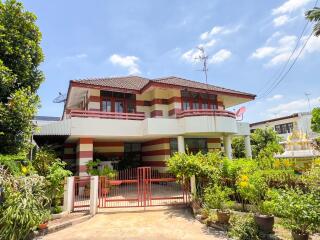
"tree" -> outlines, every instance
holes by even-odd
[[[311,127],[312,131],[319,133],[320,133],[320,108],[318,107],[319,108],[315,108],[312,110]],[[314,139],[312,144],[315,150],[316,150],[320,151],[320,137]]]
[[[245,146],[244,137],[234,137],[232,140],[232,155],[236,158],[245,158]]]
[[[314,108],[312,111],[311,127],[312,131],[320,133],[320,108],[318,107],[319,108]]]
[[[307,19],[311,22],[316,22],[315,27],[314,25],[314,29],[313,31],[315,36],[320,36],[320,8],[316,7],[306,12],[306,14],[305,14]]]
[[[274,153],[277,153],[282,152],[283,148],[282,147],[279,143],[281,141],[281,137],[278,136],[277,132],[275,132],[272,128],[269,128],[265,129],[257,129],[250,135],[252,151],[253,158],[261,157],[262,158],[273,157]],[[244,158],[245,156],[245,147],[244,138],[242,137],[234,137],[232,141],[233,156],[236,158]]]
[[[274,153],[278,153],[282,151],[283,149],[279,142],[281,141],[281,138],[274,129],[270,128],[265,128],[267,129],[257,129],[251,134],[251,138],[252,152],[253,158],[256,158],[263,153],[264,157],[267,153],[271,158]]]
[[[35,24],[36,18],[34,14],[24,10],[22,3],[12,0],[8,0],[4,2],[0,1],[0,153],[16,153],[26,149],[28,143],[33,129],[31,121],[36,113],[39,104],[39,100],[36,92],[44,78],[43,74],[38,68],[44,57],[40,46],[41,36],[39,29]]]

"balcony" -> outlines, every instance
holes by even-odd
[[[77,117],[86,118],[91,118],[110,119],[130,120],[143,120],[146,118],[145,117],[144,113],[130,113],[110,112],[97,111],[79,110],[71,110],[69,114],[69,118]]]
[[[191,117],[196,116],[216,116],[227,117],[235,119],[236,118],[235,113],[228,111],[224,110],[202,109],[194,109],[192,110],[184,110],[178,113],[177,114],[177,118]]]

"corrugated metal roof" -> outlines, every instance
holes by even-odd
[[[33,135],[38,136],[44,136],[48,135],[53,136],[67,136],[71,135],[71,119],[67,119],[65,120],[56,122],[46,125],[39,127],[39,132],[38,132]]]
[[[60,119],[60,117],[45,116],[35,116],[33,120],[40,121],[59,121]]]

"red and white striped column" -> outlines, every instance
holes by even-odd
[[[86,164],[91,160],[93,160],[93,139],[91,138],[80,138],[78,143],[77,146],[77,157],[76,161],[77,165],[77,172],[79,176],[88,176],[87,172],[86,171],[87,169]]]

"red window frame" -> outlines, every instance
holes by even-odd
[[[211,106],[216,106],[215,110],[216,109],[218,108],[218,104],[217,99],[215,101],[208,99],[204,99],[200,97],[199,96],[198,101],[194,101],[195,99],[191,97],[182,97],[181,105],[181,109],[183,110],[187,110],[188,109],[184,109],[184,102],[188,102],[189,104],[190,110],[193,110],[193,103],[196,102],[199,104],[199,108],[197,109],[203,109],[203,103],[207,103],[208,107],[207,109],[213,109]]]
[[[129,101],[123,98],[118,98],[107,96],[101,96],[100,99],[100,111],[103,111],[103,107],[102,102],[105,101],[110,101],[111,103],[111,112],[115,112],[115,102],[117,101],[122,102],[123,106],[123,113],[127,113],[128,107],[128,103]],[[134,106],[134,113],[136,113],[136,101],[132,100],[131,100]]]

